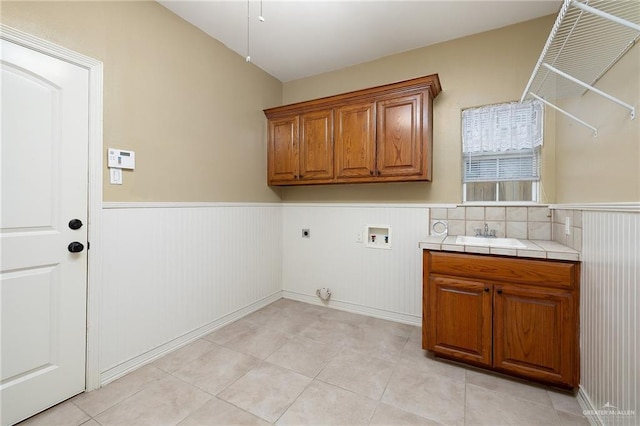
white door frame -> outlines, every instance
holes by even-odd
[[[88,136],[89,140],[88,155],[88,220],[87,229],[90,248],[87,252],[88,260],[87,286],[86,367],[85,390],[89,391],[100,387],[100,308],[102,277],[102,234],[102,200],[103,134],[103,66],[102,62],[33,36],[29,34],[0,23],[0,38],[11,42],[84,68],[89,71],[89,127]]]

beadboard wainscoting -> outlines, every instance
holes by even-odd
[[[422,253],[417,244],[428,235],[428,205],[388,205],[283,204],[283,296],[288,298],[415,325],[420,325],[422,312]],[[365,229],[367,225],[391,226],[391,249],[366,247],[367,237]],[[316,289],[330,288],[332,294],[328,303],[322,302],[316,294]],[[302,238],[302,229],[310,229],[310,238]],[[363,241],[358,243],[359,233]]]
[[[107,383],[135,368],[280,298],[282,286],[282,209],[280,204],[156,203],[105,203],[103,213],[103,251],[104,261],[100,319],[100,351],[101,383]]]
[[[595,423],[623,425],[637,425],[640,419],[640,315],[638,311],[640,304],[640,212],[583,210],[582,215],[582,267],[581,290],[581,387],[579,396],[582,405]]]

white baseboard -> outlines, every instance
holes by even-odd
[[[104,386],[109,383],[144,365],[152,362],[171,352],[176,350],[204,336],[270,304],[282,298],[282,291],[277,291],[271,295],[250,304],[242,308],[224,316],[206,325],[196,329],[160,346],[109,369],[101,373],[100,378],[100,385]]]
[[[282,290],[282,297],[285,298],[311,304],[364,315],[415,326],[422,326],[422,317],[403,313],[393,312],[357,304],[331,299],[326,303],[321,301],[315,294],[311,295],[286,290]]]
[[[596,408],[593,404],[589,396],[582,386],[580,386],[577,395],[577,399],[582,409],[585,416],[591,425],[596,426],[600,426],[605,425],[601,417],[600,417]]]

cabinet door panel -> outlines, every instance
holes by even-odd
[[[301,134],[300,141],[300,178],[304,180],[311,179],[327,179],[333,177],[333,110],[324,110],[301,114],[300,119]]]
[[[382,176],[395,176],[418,175],[422,174],[422,119],[422,94],[411,95],[379,101],[377,105],[377,175]]]
[[[533,378],[564,384],[574,384],[573,371],[578,366],[573,365],[575,357],[575,327],[576,321],[572,299],[572,293],[564,290],[535,288],[523,286],[495,285],[494,306],[494,367],[501,370],[526,375]]]
[[[491,342],[492,330],[491,307],[491,290],[490,285],[484,283],[453,278],[432,276],[430,281],[428,323],[429,331],[427,339],[427,348],[439,354],[483,365],[491,365]]]
[[[298,175],[298,131],[299,121],[297,116],[269,120],[268,172],[268,178],[270,183],[274,181],[295,181]]]
[[[367,103],[348,105],[336,109],[336,135],[335,139],[336,173],[339,178],[352,177],[368,177],[374,175],[375,163],[375,112],[373,103]]]

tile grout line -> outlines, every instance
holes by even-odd
[[[468,416],[467,409],[467,370],[465,369],[463,373],[464,374],[463,379],[464,383],[464,387],[463,416],[463,424],[467,426],[467,414]]]
[[[365,400],[369,401],[373,408],[369,413],[367,424],[371,423],[378,412],[384,416],[381,405],[386,404],[383,400],[385,396],[389,391],[389,387],[392,380],[398,375],[402,367],[411,370],[414,362],[418,362],[418,353],[417,349],[420,344],[419,341],[412,341],[411,338],[416,330],[412,329],[407,336],[393,333],[398,330],[383,323],[376,327],[376,324],[369,324],[365,322],[358,324],[352,324],[349,320],[342,321],[339,319],[323,318],[324,313],[313,314],[313,321],[302,329],[291,333],[279,333],[284,335],[283,343],[279,345],[263,359],[215,342],[202,338],[213,345],[210,349],[193,360],[183,363],[173,360],[166,364],[169,365],[173,362],[179,367],[174,371],[170,372],[152,364],[147,364],[163,374],[160,378],[155,378],[148,382],[144,382],[141,387],[131,394],[97,414],[98,417],[107,411],[127,401],[152,386],[164,380],[171,378],[176,381],[197,390],[201,391],[206,395],[211,396],[205,402],[198,407],[190,411],[175,424],[178,424],[188,418],[214,400],[228,405],[253,418],[262,420],[272,424],[282,420],[283,416],[290,411],[292,406],[301,400],[301,396],[317,381],[316,385],[328,386],[338,390],[346,392],[363,401]],[[273,366],[276,368],[303,376],[310,380],[298,394],[282,410],[281,414],[272,422],[233,403],[217,396],[234,385],[239,381],[245,378],[253,371],[266,365]],[[359,332],[363,330],[354,329],[346,334],[351,337],[345,341],[339,340],[342,335],[343,327],[338,327],[338,338],[334,341],[336,350],[328,353],[332,353],[324,362],[312,378],[291,368],[294,364],[289,364],[285,362],[289,366],[283,366],[267,361],[268,358],[277,352],[294,339],[304,339],[315,342],[322,346],[323,351],[332,344],[321,340],[317,340],[312,337],[302,336],[303,332],[319,320],[323,320],[329,322],[330,327],[332,323],[338,324],[353,325],[359,328],[366,329],[364,334]],[[346,388],[341,385],[330,383],[320,378],[321,375],[327,368],[346,348],[357,355],[361,354],[375,360],[382,362],[387,366],[391,367],[391,371],[384,384],[378,398],[374,399],[364,395],[359,392]],[[216,393],[214,394],[191,383],[175,375],[179,371],[187,365],[194,362],[206,355],[216,351],[216,347],[253,358],[259,362],[239,377],[229,383]],[[469,383],[470,371],[478,372],[482,374],[487,373],[481,370],[470,370],[455,364],[446,363],[462,370],[462,381],[464,388],[462,418],[463,424],[468,424],[471,419],[471,412],[468,407],[469,399],[469,386],[474,386],[479,390],[493,394],[496,398],[500,398],[507,394],[516,399],[538,407],[545,407],[545,412],[548,408],[552,408],[557,422],[561,424],[560,414],[571,416],[575,416],[577,420],[580,416],[572,412],[557,409],[551,396],[552,391],[548,387],[541,388],[545,393],[546,397],[542,403],[535,400],[529,399],[526,396],[536,396],[536,394],[522,393],[525,397],[521,396],[516,396],[501,387],[502,391],[496,390],[479,384]],[[379,348],[374,348],[375,353],[379,354],[392,356],[392,360],[383,359],[378,356],[367,353],[365,349],[370,346],[367,342],[372,339],[380,343]],[[393,404],[387,404],[391,409],[398,410],[398,415],[402,412],[416,416],[431,421],[434,419],[404,409]],[[71,401],[73,405],[89,418],[78,426],[82,426],[89,422],[93,421],[101,425],[94,417],[88,413],[73,401]],[[267,324],[255,323],[248,321],[247,326],[251,325],[268,330],[279,332],[279,329],[267,326]],[[287,312],[291,312],[288,307],[275,307],[279,311],[268,317],[270,319],[279,314]],[[445,372],[437,369],[431,373],[437,376],[449,377]],[[525,382],[514,382],[508,379],[498,377],[498,379],[520,384],[531,387],[531,385]],[[379,335],[375,333],[369,333],[368,327],[361,327],[364,323],[372,326],[371,331],[379,332]],[[296,349],[291,352],[292,356],[295,357],[302,353]],[[302,349],[305,354],[309,353],[312,357],[317,351],[309,351]],[[363,349],[361,350],[351,347],[349,342]],[[563,407],[565,400],[559,400],[559,406]],[[295,314],[288,321],[296,321]],[[372,372],[379,371],[374,365]],[[285,323],[282,327],[289,327],[289,323]],[[397,351],[395,351],[397,345],[401,348]],[[365,344],[361,346],[360,341],[365,342]],[[360,314],[353,314],[360,316],[367,316]],[[421,352],[424,358],[424,351],[419,351]],[[313,363],[308,366],[318,365]],[[396,411],[390,411],[387,415]],[[346,327],[348,331],[351,327]],[[272,405],[272,407],[277,407],[277,405]],[[309,414],[305,412],[304,415]]]

